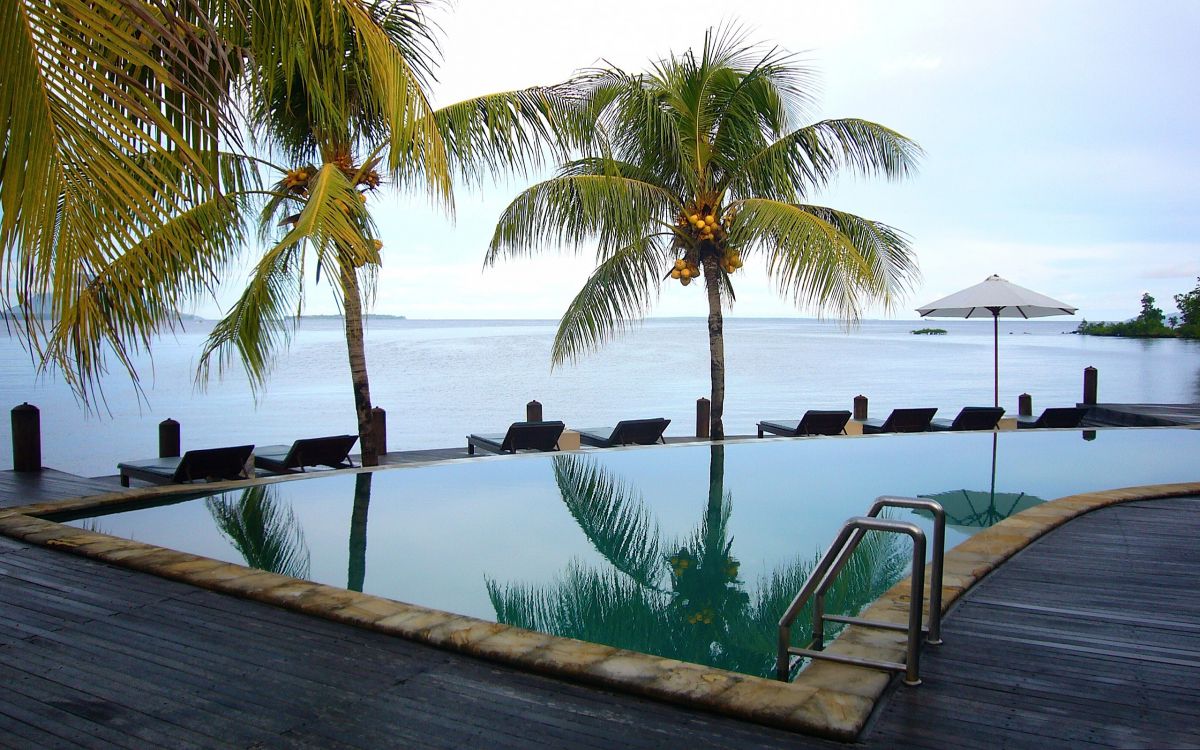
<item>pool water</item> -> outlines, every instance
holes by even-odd
[[[693,444],[455,461],[436,465],[323,475],[70,522],[102,532],[466,615],[753,674],[771,674],[777,618],[847,517],[863,514],[877,495],[936,495],[948,508],[948,549],[986,525],[1044,499],[1116,487],[1197,480],[1200,431],[1171,429],[1116,429],[1095,431],[1037,431],[744,441],[723,445]],[[911,553],[907,539],[871,534],[831,594],[829,611],[856,613],[905,575]],[[931,528],[928,518],[898,510],[891,515]]]

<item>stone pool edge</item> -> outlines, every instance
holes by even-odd
[[[0,534],[224,593],[360,627],[546,675],[630,693],[773,726],[846,741],[856,739],[893,676],[888,673],[831,662],[815,662],[790,684],[611,647],[558,637],[293,578],[69,526],[36,516],[180,494],[178,486],[134,489],[90,497],[0,510]],[[976,582],[1043,534],[1082,514],[1120,502],[1200,494],[1200,482],[1141,486],[1072,495],[1037,505],[971,537],[946,554],[943,584],[943,613]],[[903,662],[905,634],[850,625],[828,648],[832,652]],[[906,624],[911,582],[907,577],[891,588],[861,615],[869,619]],[[258,482],[240,481],[206,484],[206,492],[248,487]]]

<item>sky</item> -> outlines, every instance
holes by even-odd
[[[914,319],[914,308],[981,281],[992,273],[1076,306],[1079,319],[1122,320],[1136,316],[1143,291],[1152,294],[1167,314],[1175,313],[1172,295],[1195,288],[1200,271],[1200,145],[1197,136],[1200,4],[1191,0],[986,2],[889,0],[690,2],[611,0],[602,4],[552,0],[458,0],[432,16],[442,29],[443,61],[431,90],[436,107],[494,91],[554,83],[603,60],[635,72],[667,54],[701,46],[706,28],[731,21],[748,29],[749,39],[784,48],[818,73],[819,92],[811,120],[853,116],[884,124],[919,142],[925,153],[918,175],[901,183],[847,176],[811,200],[890,224],[910,236],[922,276],[892,310],[873,308],[866,317]],[[497,218],[514,196],[545,174],[457,191],[454,217],[430,207],[424,197],[385,191],[370,204],[381,230],[384,263],[373,312],[418,318],[559,318],[595,264],[592,250],[547,252],[485,269],[481,263]],[[812,316],[778,294],[752,258],[735,280],[738,298],[729,315],[750,317]],[[650,314],[657,316],[706,315],[702,285],[667,284]],[[336,312],[328,286],[317,286],[306,295],[306,313]],[[195,311],[216,318],[219,305],[208,303]],[[230,302],[235,285],[220,300]]]

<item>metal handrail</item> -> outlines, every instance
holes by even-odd
[[[867,515],[847,520],[833,544],[817,564],[779,622],[776,674],[780,681],[789,681],[792,655],[905,672],[905,684],[919,685],[919,637],[924,632],[928,633],[926,640],[931,644],[940,644],[941,601],[945,514],[941,505],[929,499],[882,496],[873,503]],[[827,615],[824,611],[824,596],[869,529],[904,534],[913,539],[913,562],[909,622],[907,626],[836,615]],[[908,632],[907,656],[904,664],[824,653],[824,622],[839,622]],[[928,510],[934,517],[933,552],[931,567],[929,628],[926,632],[922,627],[926,541],[924,532],[914,523],[877,518],[884,507]],[[813,621],[813,637],[807,647],[797,648],[790,645],[791,626],[809,599],[814,596]]]

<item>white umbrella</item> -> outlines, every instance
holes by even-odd
[[[952,317],[973,318],[992,317],[994,322],[994,405],[998,406],[998,317],[1024,319],[1076,313],[1077,308],[1004,280],[997,275],[992,275],[980,283],[918,308],[921,317]]]

